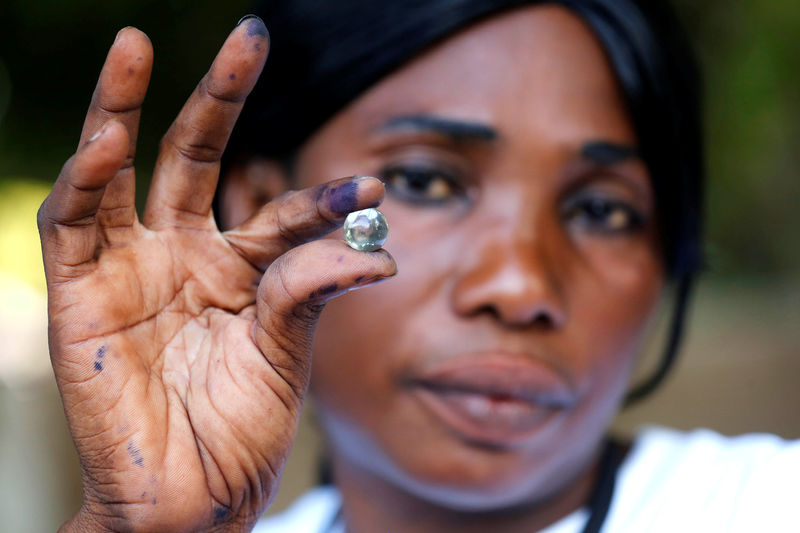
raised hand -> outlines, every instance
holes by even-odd
[[[147,36],[132,27],[122,30],[111,48],[93,96],[76,154],[67,162],[38,214],[49,294],[49,329],[51,358],[83,472],[84,505],[63,530],[189,531],[249,529],[274,496],[285,459],[292,445],[309,375],[311,342],[315,321],[328,298],[394,275],[397,266],[385,251],[357,252],[338,240],[313,240],[336,228],[348,212],[379,203],[384,188],[375,178],[343,179],[312,189],[287,193],[262,208],[255,216],[230,232],[219,232],[210,209],[218,177],[220,157],[244,101],[263,67],[268,47],[267,30],[258,18],[247,18],[236,27],[163,140],[143,221],[138,220],[134,204],[134,152],[140,110],[150,75],[152,50]]]

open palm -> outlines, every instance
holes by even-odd
[[[83,470],[84,506],[65,529],[166,531],[241,530],[251,526],[273,497],[285,459],[291,447],[308,380],[313,327],[325,301],[345,291],[384,279],[397,271],[387,252],[358,253],[337,240],[313,240],[336,228],[348,212],[378,203],[384,191],[377,179],[341,179],[313,189],[287,193],[267,205],[239,227],[221,234],[211,212],[221,155],[244,100],[257,79],[267,55],[268,39],[262,21],[249,17],[236,28],[164,138],[142,223],[135,211],[133,158],[138,121],[153,59],[148,37],[131,27],[120,32],[109,53],[90,106],[78,151],[67,163],[38,215],[48,284],[51,358]]]

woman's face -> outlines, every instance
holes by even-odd
[[[475,25],[434,47],[373,87],[322,127],[299,151],[294,179],[299,188],[354,174],[380,176],[388,187],[383,207],[391,229],[386,247],[396,259],[400,274],[383,284],[335,299],[324,311],[316,333],[312,389],[336,464],[380,479],[426,499],[457,508],[494,508],[547,497],[566,486],[586,470],[627,386],[629,372],[663,284],[653,193],[619,86],[597,41],[581,20],[561,7],[517,8]]]

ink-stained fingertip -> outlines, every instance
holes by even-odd
[[[261,18],[253,14],[248,14],[241,18],[236,24],[236,28],[242,26],[246,27],[247,35],[251,37],[259,36],[269,41],[269,32],[265,24]]]
[[[385,193],[385,188],[381,181],[371,177],[362,176],[351,178],[347,181],[331,184],[325,190],[323,195],[329,211],[339,216],[343,216],[358,210],[376,206],[380,204]]]
[[[250,19],[256,19],[264,21],[261,18],[254,14],[248,14],[240,18],[236,25],[237,28],[240,25],[244,22]]]

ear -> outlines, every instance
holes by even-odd
[[[260,157],[252,157],[237,161],[228,168],[226,173],[220,180],[219,202],[220,212],[219,226],[224,230],[235,227],[249,218],[265,204],[289,189],[289,177],[284,165],[274,160]]]

